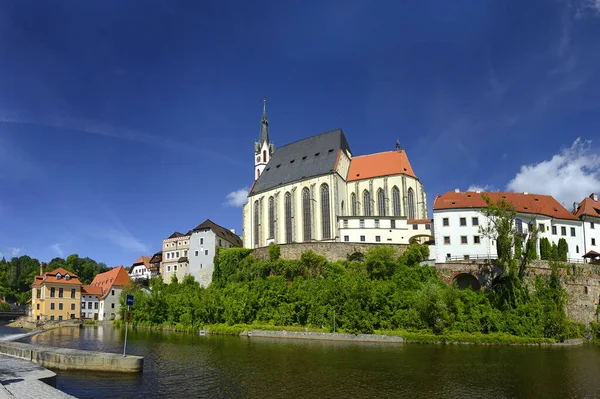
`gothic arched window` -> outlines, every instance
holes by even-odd
[[[344,216],[345,216],[344,203],[343,199],[341,202],[341,215]]]
[[[407,216],[409,220],[411,219],[415,219],[415,211],[414,196],[414,192],[412,188],[409,188],[408,191],[408,201],[407,199],[408,205],[408,214]]]
[[[365,190],[363,193],[363,215],[366,216],[371,216],[370,198],[370,194],[368,190]]]
[[[274,200],[273,196],[271,196],[268,201],[268,219],[269,217],[268,224],[268,238],[274,238],[275,222],[275,209]]]
[[[291,243],[293,239],[292,232],[292,206],[291,195],[288,191],[285,195],[284,203],[285,209],[285,223],[286,239],[286,243]]]
[[[351,216],[358,216],[357,202],[355,193],[352,193],[351,196]]]
[[[257,247],[259,242],[259,201],[255,201],[254,208],[254,246]]]
[[[380,188],[377,192],[378,213],[379,216],[386,216],[385,204],[385,200],[384,191]]]
[[[400,195],[400,194],[399,190],[397,186],[392,187],[393,216],[401,216]]]
[[[266,163],[267,161],[267,154],[266,150],[263,150],[263,162]]]
[[[329,189],[327,184],[321,184],[321,210],[322,232],[322,239],[327,239],[331,238],[330,210]]]
[[[304,188],[302,191],[302,196],[303,218],[303,241],[309,241],[312,239],[311,234],[311,205],[310,192],[308,188]]]

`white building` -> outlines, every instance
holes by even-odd
[[[189,250],[192,231],[190,231],[186,234],[175,232],[163,241],[161,272],[164,283],[170,283],[174,275],[181,282],[186,275],[190,274],[189,269]]]
[[[114,320],[119,318],[120,304],[120,299],[121,293],[124,287],[130,284],[129,276],[126,269],[122,266],[118,266],[107,272],[96,275],[90,286],[93,289],[101,289],[99,300],[98,320]]]
[[[135,281],[148,280],[151,278],[150,261],[151,257],[147,256],[142,256],[136,260],[131,267],[129,272],[129,276],[131,280]]]
[[[473,192],[461,192],[457,191],[436,196],[433,207],[433,220],[435,228],[435,249],[437,262],[444,262],[450,260],[487,259],[493,259],[497,257],[497,253],[495,240],[485,237],[481,232],[481,228],[487,227],[488,220],[481,210],[488,206],[482,196],[486,195],[494,202],[503,199],[512,204],[518,213],[515,219],[515,230],[527,235],[531,224],[535,224],[538,229],[538,243],[536,247],[539,256],[539,238],[548,238],[550,242],[558,244],[559,238],[564,238],[568,245],[568,258],[581,262],[584,253],[583,238],[583,230],[581,221],[566,209],[551,196],[525,193]]]
[[[81,318],[86,319],[99,320],[99,311],[100,299],[102,296],[102,288],[95,286],[87,286],[83,285],[81,293]]]
[[[427,221],[427,202],[423,186],[413,171],[406,153],[397,142],[396,150],[354,157],[343,132],[338,129],[300,140],[274,149],[269,137],[266,108],[263,112],[259,141],[254,146],[254,181],[243,209],[243,234],[244,246],[248,248],[264,247],[272,243],[286,243],[320,241],[342,241],[357,242],[377,242],[377,236],[383,243],[408,244],[411,238],[417,234],[409,225],[409,221]]]
[[[589,197],[585,198],[581,203],[575,203],[573,214],[583,222],[583,253],[588,255],[592,259],[600,254],[600,201],[598,201],[598,194],[592,193]]]
[[[214,257],[218,247],[227,249],[229,248],[242,246],[242,240],[236,235],[234,231],[229,230],[207,219],[206,221],[194,228],[190,239],[189,268],[189,272],[201,286],[207,287],[211,282],[214,269]]]

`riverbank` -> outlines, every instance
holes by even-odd
[[[56,382],[56,374],[45,368],[28,361],[4,355],[0,355],[0,399],[17,398],[62,399],[74,398],[74,396],[69,395],[55,388]]]

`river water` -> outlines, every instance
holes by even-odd
[[[145,356],[144,372],[139,374],[76,372],[58,371],[57,388],[81,398],[392,398],[475,397],[498,398],[600,398],[600,347],[591,345],[579,347],[524,347],[463,345],[373,344],[338,342],[285,340],[258,338],[201,336],[193,334],[153,332],[146,330],[129,330],[128,354]],[[106,326],[78,328],[63,328],[26,338],[24,342],[121,353],[125,330]]]

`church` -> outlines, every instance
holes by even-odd
[[[243,209],[243,243],[245,248],[257,248],[272,244],[301,243],[320,241],[358,243],[405,244],[417,241],[424,242],[432,239],[431,220],[427,218],[427,200],[423,185],[412,169],[406,153],[397,142],[395,151],[354,156],[343,131],[338,129],[319,134],[275,148],[270,139],[265,99],[263,106],[259,140],[254,144],[254,182],[248,194],[248,200]]]

